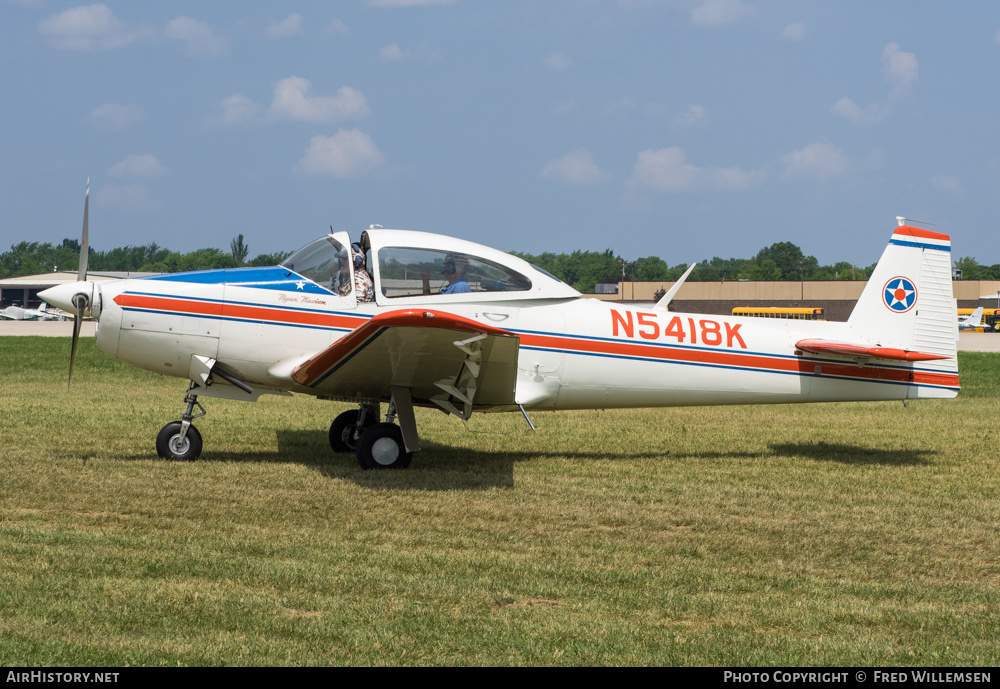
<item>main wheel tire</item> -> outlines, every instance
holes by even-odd
[[[156,448],[158,456],[164,459],[180,461],[196,461],[200,455],[202,450],[202,439],[199,431],[192,424],[188,429],[183,439],[180,436],[182,426],[181,422],[177,421],[165,425],[158,434],[156,441]]]
[[[360,467],[364,470],[381,469],[402,469],[408,467],[412,460],[413,453],[406,451],[401,431],[399,427],[391,423],[378,423],[365,430],[358,441],[357,456]]]
[[[360,412],[356,409],[344,412],[337,416],[332,423],[329,430],[329,442],[332,450],[336,453],[356,452],[359,440],[364,430],[378,422],[378,411],[367,413],[364,428],[359,428],[357,422]]]

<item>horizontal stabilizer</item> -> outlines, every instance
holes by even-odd
[[[796,348],[803,351],[818,354],[831,354],[855,358],[878,359],[913,362],[952,358],[948,356],[912,351],[896,348],[852,344],[814,339],[801,340],[796,343]]]

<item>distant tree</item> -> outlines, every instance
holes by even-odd
[[[744,270],[744,266],[749,260],[735,258],[725,259],[716,256],[710,260],[702,261],[689,278],[693,281],[715,281],[736,280]]]
[[[652,281],[669,280],[670,271],[665,261],[655,256],[640,258],[634,262],[633,268],[635,279],[639,281]]]
[[[983,279],[984,267],[979,264],[977,260],[973,257],[966,256],[958,259],[954,263],[954,267],[961,270],[963,280],[976,280]]]
[[[797,280],[804,277],[809,277],[818,267],[818,260],[812,256],[805,256],[799,247],[789,242],[779,242],[759,251],[755,258],[758,264],[762,264],[763,261],[772,260],[780,273],[779,280]]]
[[[270,254],[259,254],[246,264],[247,266],[256,267],[265,267],[278,265],[288,257],[292,252],[277,252]]]
[[[516,252],[511,253],[543,269],[582,292],[593,292],[597,282],[617,282],[621,277],[621,265],[618,258],[610,248],[603,252],[585,251],[575,251],[571,254],[554,254],[549,252],[538,255]]]
[[[249,246],[244,243],[244,234],[240,234],[231,241],[231,255],[238,265],[243,265],[246,261],[249,251]]]
[[[781,271],[773,259],[768,259],[748,261],[745,263],[739,275],[739,279],[758,281],[769,281],[780,280],[782,277]]]

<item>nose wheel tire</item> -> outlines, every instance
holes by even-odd
[[[156,449],[158,456],[164,459],[179,461],[196,461],[200,455],[202,450],[202,439],[200,433],[193,425],[188,427],[187,433],[181,438],[182,422],[176,421],[168,424],[161,429],[156,440]]]
[[[357,456],[360,466],[363,470],[382,469],[400,469],[408,467],[412,460],[413,453],[406,451],[401,431],[399,427],[391,423],[378,423],[365,430],[358,441]]]
[[[357,423],[360,413],[358,409],[343,412],[335,418],[330,427],[329,434],[329,442],[332,449],[335,453],[355,452],[364,429],[358,427]],[[377,414],[368,413],[366,417],[365,429],[377,422]]]

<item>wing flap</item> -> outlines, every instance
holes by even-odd
[[[870,359],[881,359],[899,361],[916,362],[952,358],[947,356],[894,348],[836,342],[816,339],[799,340],[795,345],[797,349],[807,352],[818,354],[831,354],[855,358]]]
[[[408,388],[414,401],[442,405],[433,398],[455,396],[461,409],[468,402],[477,406],[493,406],[513,404],[519,338],[513,333],[445,312],[417,309],[406,309],[379,314],[324,350],[292,367],[289,377],[297,383],[313,389],[327,396],[359,401],[388,399],[392,385]],[[463,391],[461,396],[454,395],[451,387]]]

